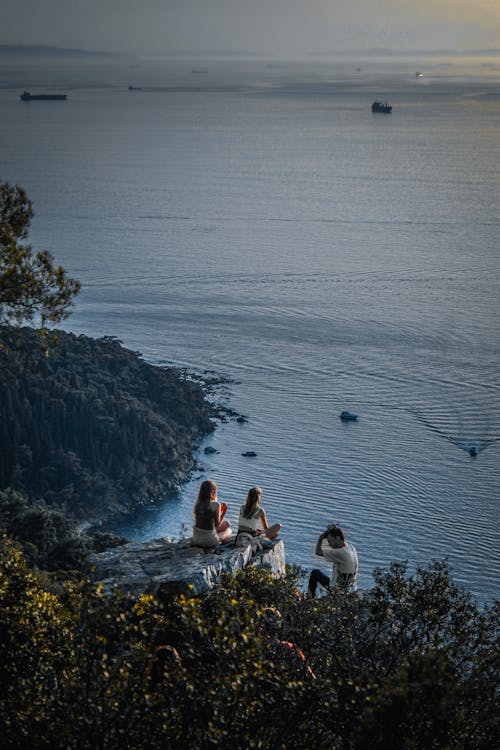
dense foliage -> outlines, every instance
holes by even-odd
[[[125,349],[114,339],[95,339],[59,332],[59,344],[46,356],[36,331],[25,328],[17,330],[0,328],[0,428],[0,489],[12,488],[26,495],[31,504],[41,499],[52,509],[58,509],[77,519],[102,519],[115,512],[127,510],[177,486],[184,481],[194,465],[192,454],[201,436],[212,429],[211,409],[200,386],[181,378],[176,371],[147,364],[138,354]]]
[[[207,749],[270,748],[276,749],[395,748],[492,748],[498,746],[498,607],[482,610],[451,583],[446,565],[436,563],[410,577],[402,564],[376,573],[374,590],[362,596],[330,594],[320,599],[306,599],[297,587],[295,573],[276,581],[260,569],[250,569],[224,581],[220,589],[202,599],[174,597],[162,602],[145,595],[136,600],[106,595],[85,581],[53,581],[30,570],[14,543],[4,540],[0,553],[0,734],[4,748],[68,748]]]
[[[47,334],[47,324],[57,324],[69,314],[73,299],[80,287],[79,282],[68,277],[61,266],[55,266],[51,254],[44,250],[34,252],[31,246],[25,243],[33,212],[32,205],[23,189],[5,182],[0,182],[0,324],[15,324],[39,322],[42,334]]]
[[[65,514],[59,510],[50,508],[42,501],[32,502],[21,492],[9,488],[0,492],[0,534],[5,533],[11,538],[19,542],[29,563],[43,569],[53,570],[84,571],[89,554],[127,543],[127,539],[108,532],[96,531],[92,534],[79,533],[75,526]]]

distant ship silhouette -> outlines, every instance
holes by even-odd
[[[392,113],[392,106],[386,101],[375,100],[371,107],[372,112],[379,113]]]

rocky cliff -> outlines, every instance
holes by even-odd
[[[285,554],[283,540],[269,541],[264,549],[253,554],[251,546],[235,547],[232,542],[208,550],[192,545],[191,538],[176,543],[167,538],[140,543],[130,543],[89,557],[94,579],[102,584],[107,592],[117,588],[126,593],[137,595],[145,593],[161,596],[183,593],[196,596],[207,593],[217,584],[222,573],[234,574],[238,570],[253,565],[261,566],[277,576],[285,573]]]

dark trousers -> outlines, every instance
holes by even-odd
[[[324,574],[321,570],[317,569],[313,569],[310,575],[308,585],[308,591],[310,595],[314,597],[316,592],[317,584],[319,583],[323,587],[327,589],[329,588],[330,580],[328,576]]]

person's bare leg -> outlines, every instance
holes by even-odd
[[[222,520],[219,524],[216,530],[218,535],[221,542],[222,543],[226,542],[231,539],[232,531],[229,522],[226,520]]]
[[[265,537],[269,539],[274,539],[278,534],[282,527],[282,525],[278,523],[271,526],[266,530],[264,532]]]

